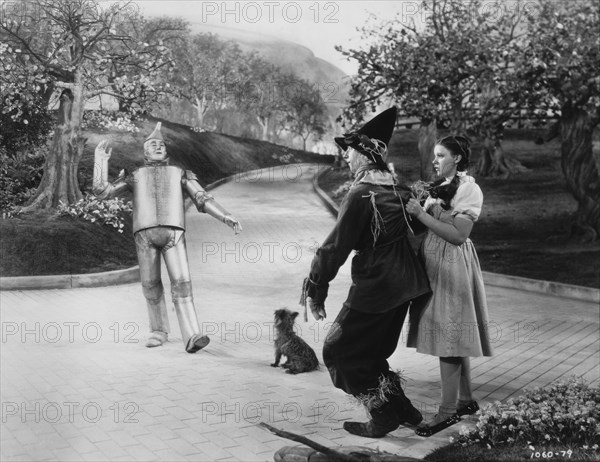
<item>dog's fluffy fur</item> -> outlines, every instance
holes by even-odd
[[[300,337],[293,330],[295,320],[299,313],[283,308],[274,311],[275,330],[276,334],[274,343],[275,349],[275,362],[270,366],[278,368],[282,355],[288,359],[280,367],[287,369],[285,373],[294,374],[313,371],[319,368],[319,362],[313,349]]]

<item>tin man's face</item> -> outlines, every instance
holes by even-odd
[[[144,155],[147,160],[157,162],[162,161],[166,159],[167,155],[166,147],[164,141],[156,139],[152,139],[144,142]]]

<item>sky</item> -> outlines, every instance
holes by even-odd
[[[224,27],[271,36],[298,43],[312,50],[315,55],[332,63],[348,74],[355,74],[358,64],[349,61],[333,48],[337,45],[341,45],[345,48],[359,47],[361,42],[359,27],[363,26],[371,12],[379,18],[393,19],[398,13],[404,22],[414,18],[418,20],[420,16],[420,1],[312,1],[210,1],[190,0],[184,1],[140,0],[136,2],[146,18],[165,15],[183,17],[196,25],[204,25],[216,27]]]

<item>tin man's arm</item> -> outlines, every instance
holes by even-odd
[[[125,179],[125,173],[123,170],[118,178],[112,185],[108,180],[108,162],[112,152],[112,148],[107,150],[108,140],[102,140],[95,149],[94,168],[94,173],[92,189],[93,193],[100,199],[105,199],[117,196],[128,188],[129,186]]]
[[[183,180],[185,189],[200,212],[206,213],[221,221],[234,230],[235,234],[237,234],[242,231],[242,227],[238,220],[228,212],[215,200],[213,196],[203,189],[197,179],[197,177],[192,171],[186,171],[186,174]]]

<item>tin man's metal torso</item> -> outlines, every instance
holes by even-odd
[[[133,186],[133,229],[134,233],[142,229],[158,226],[170,226],[185,230],[185,222],[184,201],[182,183],[185,173],[181,168],[174,166],[145,166],[133,171],[131,182]]]
[[[138,168],[129,176],[122,175],[112,184],[107,181],[108,163],[109,154],[101,159],[97,153],[94,191],[100,199],[114,197],[127,190],[133,191],[133,229],[140,270],[143,292],[147,302],[151,334],[147,343],[149,347],[158,346],[165,342],[170,331],[161,276],[160,258],[162,254],[170,277],[172,297],[179,323],[186,351],[192,353],[208,344],[208,337],[202,336],[194,306],[185,239],[185,223],[184,194],[190,196],[199,211],[207,213],[223,222],[232,220],[238,225],[240,224],[225,210],[202,188],[193,172],[184,170],[179,167],[168,165],[168,158],[163,162]]]

